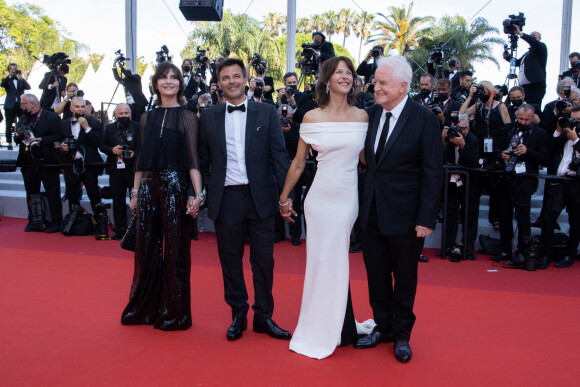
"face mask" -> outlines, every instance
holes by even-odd
[[[254,90],[254,97],[258,99],[261,98],[263,90],[262,88],[258,87],[257,86]]]
[[[496,94],[493,99],[496,101],[500,101],[501,97],[501,96],[500,94]]]
[[[444,102],[445,101],[447,100],[449,96],[448,97],[448,93],[440,93],[440,101]]]
[[[488,102],[490,97],[490,96],[486,94],[487,95],[485,95],[481,97],[480,98],[481,102],[484,103]]]
[[[513,99],[515,100],[511,100],[512,105],[516,108],[518,108],[522,106],[524,101],[522,100],[524,99]]]
[[[529,131],[530,125],[525,125],[518,122],[518,127],[522,132],[526,132],[528,129]]]
[[[128,127],[130,125],[131,119],[130,117],[118,117],[117,120],[121,126],[126,127]]]
[[[293,90],[297,90],[297,85],[289,85],[291,86],[287,86],[289,87],[293,89]]]
[[[427,98],[431,93],[432,92],[428,89],[421,89],[420,92],[421,97],[423,98]]]
[[[189,66],[185,65],[187,66],[182,66],[183,73],[184,72],[186,72],[187,73],[191,71],[191,66]]]

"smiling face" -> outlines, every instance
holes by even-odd
[[[243,74],[242,68],[235,64],[230,66],[222,67],[219,74],[219,88],[222,90],[227,101],[233,104],[237,105],[241,103],[245,100],[245,86],[247,82],[247,78]]]
[[[173,69],[169,69],[165,74],[159,77],[156,87],[160,94],[164,98],[176,98],[179,91],[180,84],[178,75],[174,71]]]
[[[349,93],[352,87],[353,83],[353,74],[352,72],[344,61],[340,61],[337,66],[334,72],[330,78],[328,84],[330,92],[341,94],[345,94]]]
[[[404,98],[407,92],[407,82],[398,80],[394,77],[394,70],[387,66],[380,66],[375,73],[375,87],[376,103],[380,105],[384,108],[389,111],[396,107]]]

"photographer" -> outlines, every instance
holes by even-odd
[[[113,112],[116,122],[109,124],[105,127],[104,140],[100,146],[100,150],[107,155],[107,169],[113,202],[113,211],[115,227],[115,234],[113,238],[118,239],[122,239],[127,229],[127,205],[126,200],[127,192],[133,188],[134,178],[135,135],[139,127],[139,123],[131,120],[131,111],[129,106],[124,103],[119,103]]]
[[[354,89],[354,93],[357,95],[357,99],[354,105],[355,106],[360,109],[364,109],[372,105],[374,101],[369,93],[362,91],[363,79],[355,76],[353,85]]]
[[[247,94],[248,100],[261,103],[266,103],[270,104],[275,105],[274,102],[264,98],[264,80],[260,77],[252,77],[249,82],[249,88]]]
[[[470,90],[473,80],[473,74],[470,70],[465,70],[459,73],[459,85],[452,88],[451,98],[455,101],[463,104],[469,95]]]
[[[286,104],[282,104],[278,109],[280,119],[286,147],[290,160],[295,158],[300,135],[300,125],[292,120],[292,107]],[[293,202],[293,208],[297,215],[291,217],[295,222],[288,222],[290,235],[293,245],[297,246],[301,245],[302,223],[302,190],[304,185],[306,185],[306,171],[301,176],[294,188],[294,192],[295,198]],[[274,241],[277,242],[285,240],[285,221],[278,212],[275,218],[275,230]]]
[[[523,87],[518,86],[514,86],[509,90],[508,97],[508,101],[506,101],[508,112],[510,116],[511,122],[515,122],[516,118],[516,112],[522,105],[526,104],[525,99],[525,92]],[[541,121],[539,115],[534,113],[533,124],[536,125],[540,125]],[[540,112],[540,108],[539,105],[532,104],[536,112]]]
[[[427,107],[431,102],[432,98],[432,93],[435,87],[435,79],[433,75],[428,73],[421,76],[419,85],[420,89],[419,93],[412,97],[413,100]]]
[[[115,59],[112,70],[115,80],[123,86],[125,93],[127,104],[130,106],[132,114],[132,120],[139,122],[142,114],[144,113],[148,102],[142,90],[142,86],[141,77],[137,74],[133,74],[130,70],[126,69],[124,65],[126,59],[121,55]],[[118,72],[119,68],[121,72],[121,77]]]
[[[307,112],[317,107],[316,103],[312,99],[309,94],[298,91],[298,78],[297,74],[293,72],[289,72],[283,76],[284,88],[278,89],[277,104],[278,107],[284,104],[292,106],[293,122],[301,123],[304,116]]]
[[[550,262],[554,257],[552,253],[552,247],[554,240],[554,230],[558,217],[565,206],[568,213],[568,219],[570,227],[567,243],[567,254],[554,266],[562,268],[571,266],[576,258],[578,245],[580,240],[580,181],[578,177],[580,162],[580,145],[579,141],[580,123],[580,105],[572,108],[571,119],[564,119],[559,121],[557,128],[550,140],[550,146],[558,157],[556,163],[558,176],[570,176],[573,180],[556,180],[546,181],[544,192],[547,204],[543,209],[542,248],[541,268],[547,268]]]
[[[256,52],[253,57],[249,62],[247,68],[247,74],[250,74],[250,69],[254,68],[257,76],[263,79],[264,84],[263,89],[263,98],[274,102],[273,97],[274,82],[272,76],[266,76],[267,66],[267,62],[261,58]]]
[[[457,57],[451,57],[448,62],[448,69],[443,71],[443,79],[448,79],[451,83],[451,89],[455,89],[459,85],[460,67],[461,63]],[[436,73],[436,70],[434,66],[434,62],[433,55],[436,54],[436,51],[432,51],[428,60],[427,65],[428,73],[435,77]]]
[[[6,140],[8,144],[8,150],[12,150],[12,128],[17,119],[22,113],[20,105],[20,98],[25,90],[29,90],[31,88],[27,81],[23,79],[22,72],[17,67],[16,63],[12,63],[7,66],[8,76],[1,81],[1,86],[6,90],[6,96],[4,102],[5,118],[6,132],[5,130]]]
[[[559,79],[564,79],[562,78],[568,77],[572,78],[576,87],[580,87],[580,53],[576,52],[573,52],[569,54],[570,69],[562,73],[559,77]]]
[[[210,94],[206,93],[199,96],[198,100],[197,113],[198,118],[201,118],[201,113],[202,115],[203,110],[212,106],[213,104],[212,100],[212,96]]]
[[[479,157],[479,140],[474,134],[470,133],[469,120],[468,115],[460,115],[457,121],[457,125],[444,126],[442,133],[442,139],[445,151],[444,158],[444,162],[448,165],[462,166],[469,168],[477,168]],[[474,203],[469,202],[469,209],[464,208],[465,184],[460,175],[455,174],[451,174],[448,184],[448,197],[446,217],[447,221],[447,225],[444,250],[448,255],[456,248],[455,244],[458,230],[458,218],[460,205],[464,211],[468,211],[468,214],[476,210],[473,207]],[[473,244],[466,245],[468,259],[476,259],[476,253]],[[459,262],[458,258],[462,253],[452,254],[452,261]],[[446,78],[439,81],[443,81],[450,82]],[[465,224],[462,231],[465,233]]]
[[[439,100],[440,108],[437,112],[437,115],[442,128],[445,126],[450,126],[452,122],[451,117],[451,112],[456,112],[460,110],[461,106],[458,102],[454,101],[450,98],[451,86],[451,81],[444,78],[437,81],[437,91],[439,95]]]
[[[65,173],[66,195],[69,202],[69,210],[72,211],[73,205],[80,206],[81,192],[81,180],[84,184],[94,213],[96,215],[96,208],[100,201],[98,178],[103,169],[103,165],[91,165],[96,163],[101,164],[103,161],[98,150],[103,141],[103,136],[100,122],[96,119],[86,115],[86,107],[85,100],[80,97],[74,97],[71,102],[72,117],[61,122],[61,129],[65,139],[60,145],[60,149],[64,154],[67,162]]]
[[[384,54],[384,49],[381,45],[377,45],[372,48],[364,59],[359,65],[356,71],[357,74],[364,77],[365,84],[369,82],[370,79],[374,74],[376,70],[378,61],[383,58]],[[373,60],[372,64],[367,62],[372,58]]]
[[[185,88],[184,97],[190,99],[197,95],[198,83],[195,75],[193,72],[193,61],[190,59],[184,59],[181,66]]]
[[[65,75],[69,73],[69,66],[66,64],[61,64],[56,71],[51,71],[44,74],[44,77],[39,86],[43,91],[40,101],[40,106],[45,110],[52,112],[54,112],[54,108],[61,102],[61,98],[65,96],[65,90],[67,83],[67,79]]]
[[[66,90],[66,95],[60,103],[54,108],[54,112],[59,115],[63,114],[62,115],[62,119],[66,119],[71,117],[72,113],[70,109],[70,103],[71,99],[77,96],[84,98],[84,91],[79,91],[77,83],[72,82],[67,85]]]
[[[51,233],[59,232],[62,219],[62,206],[60,190],[59,168],[53,167],[44,167],[45,164],[58,164],[55,154],[54,144],[62,141],[63,136],[60,126],[60,118],[55,114],[41,108],[38,98],[32,94],[23,94],[20,99],[20,103],[23,113],[17,125],[15,140],[19,147],[19,152],[16,165],[20,166],[25,188],[29,215],[29,221],[24,231],[32,231],[31,222],[31,195],[40,193],[40,187],[41,181],[45,189],[50,208],[51,224],[44,232]]]
[[[335,56],[334,46],[331,42],[327,42],[325,35],[321,32],[317,31],[312,33],[313,44],[315,45],[315,48],[309,48],[313,51],[314,55],[317,59],[319,69],[324,61]]]
[[[498,261],[510,261],[506,266],[521,266],[524,262],[524,256],[527,252],[525,246],[525,240],[530,238],[531,234],[530,215],[531,197],[538,187],[538,177],[539,165],[544,165],[548,160],[548,137],[545,131],[532,124],[535,109],[531,104],[521,105],[516,114],[517,120],[515,124],[506,127],[498,144],[500,165],[504,167],[504,172],[499,181],[498,199],[500,219],[500,234],[501,252],[491,260]],[[516,255],[512,258],[513,219],[515,211],[518,230],[518,241]]]
[[[519,25],[513,25],[514,34],[518,36],[528,43],[530,47],[527,53],[515,61],[515,66],[520,67],[519,76],[519,85],[524,88],[526,96],[526,102],[541,105],[544,96],[546,91],[546,66],[548,53],[546,45],[541,40],[541,34],[535,30],[530,35],[522,33]],[[504,51],[503,58],[509,62],[513,58],[509,52]]]

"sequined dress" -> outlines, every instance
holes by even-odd
[[[198,124],[196,115],[180,106],[173,108],[157,108],[141,117],[140,129],[136,137],[136,170],[144,172],[138,195],[137,220],[137,232],[134,274],[128,304],[122,314],[121,322],[126,325],[138,325],[149,324],[160,330],[177,330],[186,329],[191,326],[190,285],[191,258],[190,253],[191,238],[190,227],[190,219],[186,212],[189,175],[189,169],[198,169],[198,158],[196,148]]]

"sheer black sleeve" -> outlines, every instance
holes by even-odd
[[[143,150],[143,145],[144,133],[147,123],[147,119],[150,112],[146,112],[141,115],[139,128],[135,133],[135,139],[134,137],[135,145],[135,171],[143,171],[143,156],[142,158]]]
[[[184,163],[185,161],[184,169],[188,170],[193,169],[199,169],[198,139],[199,128],[197,115],[185,109],[184,108],[181,114],[182,118],[184,135],[185,152]]]

